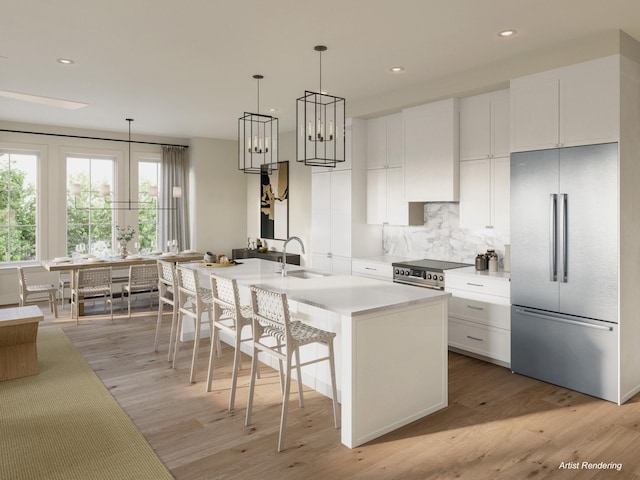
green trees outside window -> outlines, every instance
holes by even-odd
[[[67,194],[67,230],[66,253],[70,257],[76,250],[76,245],[85,244],[87,252],[99,254],[112,248],[114,226],[113,219],[113,211],[109,208],[101,191],[103,185],[113,186],[114,159],[110,158],[93,158],[69,156],[67,160],[67,192],[70,192],[71,185],[80,184],[80,195]]]
[[[38,157],[34,154],[26,154],[0,151],[0,262],[11,262],[36,260],[37,230],[37,179]]]

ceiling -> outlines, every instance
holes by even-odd
[[[264,0],[112,0],[92,3],[85,0],[3,0],[0,18],[0,90],[88,103],[86,107],[73,110],[0,97],[0,120],[124,132],[127,117],[134,118],[133,132],[182,138],[203,137],[235,139],[237,135],[237,120],[245,111],[257,113],[257,83],[251,76],[260,73],[260,113],[278,116],[281,132],[294,129],[296,100],[306,90],[319,90],[319,56],[313,46],[325,45],[329,48],[322,56],[322,89],[347,99],[347,116],[375,115],[376,99],[392,97],[394,92],[410,91],[440,79],[462,78],[470,72],[508,62],[558,45],[621,30],[640,41],[640,2],[636,0]],[[497,32],[514,28],[518,33],[510,39],[498,39]],[[403,73],[390,73],[390,66],[404,66]],[[73,65],[58,64],[59,57],[74,60]]]

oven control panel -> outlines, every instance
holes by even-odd
[[[433,272],[422,269],[415,269],[404,267],[394,267],[393,274],[393,278],[395,282],[408,284],[442,290],[444,289],[444,273],[440,272]]]

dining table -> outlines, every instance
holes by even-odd
[[[128,266],[135,265],[153,264],[160,260],[174,263],[189,262],[203,260],[205,254],[189,250],[176,253],[174,252],[156,252],[149,254],[137,254],[128,255],[125,259],[119,256],[113,257],[94,257],[83,255],[72,257],[59,257],[49,260],[45,260],[41,262],[44,268],[51,272],[70,272],[70,288],[73,293],[75,286],[75,279],[78,270],[83,269],[101,267],[110,267],[113,269],[127,269],[126,275],[128,276]],[[84,315],[83,303],[79,303],[79,315]]]

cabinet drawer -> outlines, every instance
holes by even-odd
[[[495,278],[483,275],[459,275],[446,273],[446,281],[447,291],[450,289],[455,289],[510,298],[510,282],[504,278]]]
[[[393,270],[392,266],[379,263],[372,263],[357,261],[352,261],[352,274],[362,276],[391,281],[393,280]]]
[[[510,332],[506,330],[498,329],[481,325],[450,317],[449,316],[448,327],[448,342],[449,346],[505,362],[510,363],[511,352],[510,351]]]
[[[479,295],[476,296],[472,295],[458,295],[467,293],[460,291],[450,290],[453,296],[449,300],[449,315],[482,324],[488,326],[510,330],[510,306],[508,302],[495,303],[490,301],[487,301]],[[502,297],[497,297],[497,300],[502,300]]]

